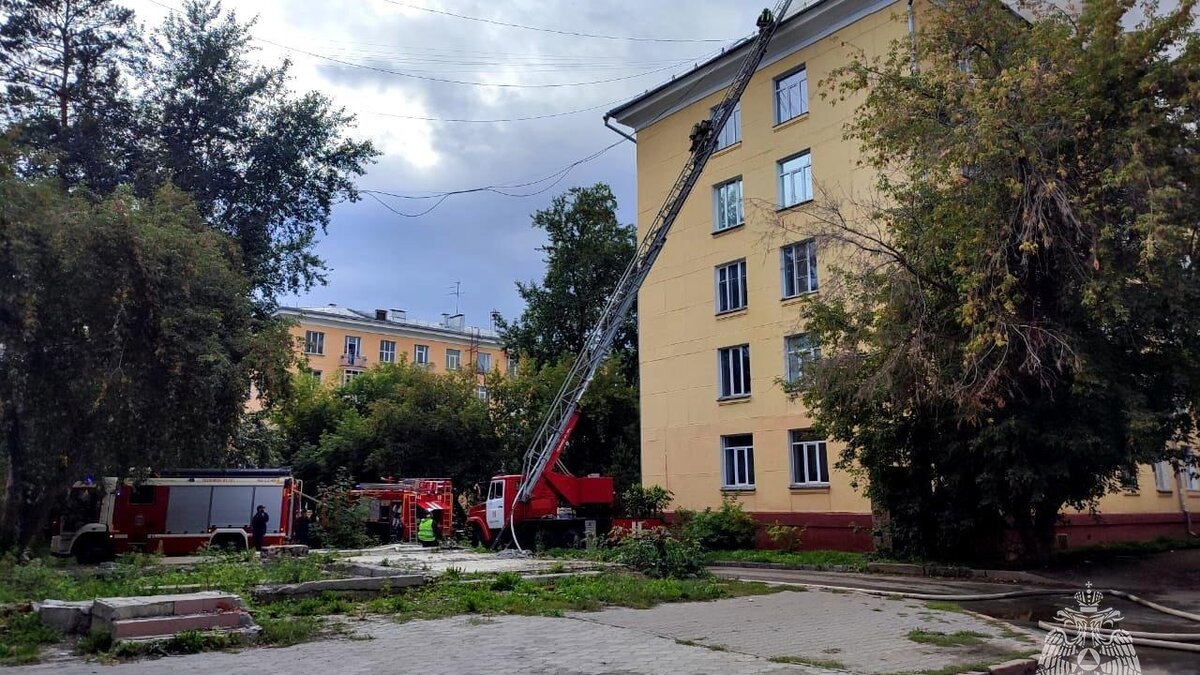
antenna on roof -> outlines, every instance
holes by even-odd
[[[462,293],[461,288],[461,281],[456,281],[449,294],[455,296],[455,310],[454,314],[457,315],[460,313],[459,305]]]

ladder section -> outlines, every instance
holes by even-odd
[[[792,1],[780,0],[772,14],[764,10],[758,21],[759,32],[720,104],[713,109],[709,118],[698,123],[693,131],[691,153],[672,189],[642,241],[636,254],[614,288],[596,324],[589,333],[566,378],[548,410],[523,459],[522,479],[514,501],[527,502],[547,469],[558,462],[577,421],[579,404],[598,369],[607,355],[621,326],[627,319],[638,292],[664,245],[669,231],[714,151],[716,140],[761,62],[770,41]]]

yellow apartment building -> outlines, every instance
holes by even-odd
[[[516,359],[509,359],[495,331],[465,325],[463,314],[445,315],[439,323],[409,318],[404,310],[378,309],[369,312],[332,305],[322,307],[282,307],[276,314],[294,320],[290,331],[301,351],[309,372],[323,383],[338,384],[347,382],[376,364],[400,362],[401,358],[435,372],[447,372],[470,368],[481,374],[499,369],[503,372],[512,372],[516,365]],[[479,396],[487,395],[481,380]]]
[[[671,230],[670,238],[638,296],[642,483],[661,485],[675,493],[675,506],[692,509],[719,505],[724,495],[734,495],[761,521],[806,525],[805,546],[816,548],[871,549],[872,505],[836,466],[840,445],[814,435],[810,418],[802,403],[790,401],[779,386],[820,350],[805,335],[797,304],[805,295],[820,292],[829,256],[811,241],[782,239],[780,220],[802,227],[817,190],[836,196],[863,195],[873,187],[874,173],[857,165],[858,146],[843,138],[843,126],[854,107],[852,100],[834,106],[822,95],[820,82],[858,50],[869,56],[886,54],[892,41],[908,37],[910,6],[902,0],[816,0],[784,20],[732,118],[720,134],[718,147]],[[608,116],[637,133],[638,230],[644,235],[689,155],[689,131],[721,100],[747,50],[745,42],[611,111]],[[1200,509],[1200,478],[1175,474],[1167,464],[1143,468],[1129,489],[1102,499],[1100,515],[1066,513],[1058,544],[1080,546],[1122,539],[1186,535],[1185,510]],[[919,27],[923,11],[919,2],[910,19]]]

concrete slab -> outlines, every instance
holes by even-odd
[[[43,623],[53,627],[64,633],[85,633],[90,629],[93,601],[63,601],[50,599],[39,603],[34,603],[34,607]]]
[[[243,612],[228,612],[224,613],[210,613],[175,616],[162,616],[117,620],[111,624],[111,633],[114,640],[119,640],[173,635],[180,632],[196,630],[232,629],[241,628]]]
[[[328,591],[346,593],[377,593],[388,590],[422,585],[427,580],[423,574],[405,574],[394,571],[392,576],[353,577],[347,578],[321,580],[292,584],[258,586],[251,590],[252,596],[258,601],[269,602],[287,598],[315,596]]]
[[[596,564],[586,561],[567,561],[533,558],[513,550],[483,553],[465,549],[448,549],[426,548],[410,544],[398,544],[362,551],[357,551],[345,558],[348,562],[369,564],[407,571],[431,574],[439,574],[453,568],[465,573],[493,573],[506,572],[529,573],[544,572],[558,564],[569,570],[594,568]]]

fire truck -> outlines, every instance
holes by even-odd
[[[250,521],[258,505],[264,506],[270,518],[264,544],[269,545],[285,544],[289,538],[293,515],[300,506],[302,484],[286,469],[253,469],[249,470],[189,470],[165,471],[138,482],[108,478],[78,482],[71,488],[68,507],[58,523],[58,533],[52,537],[51,548],[55,555],[72,556],[82,563],[98,562],[126,552],[143,552],[182,555],[194,553],[207,546],[246,549],[250,544]]]
[[[765,9],[757,19],[757,34],[730,49],[747,51],[720,104],[711,109],[709,117],[698,122],[691,131],[689,156],[667,198],[640,243],[637,251],[610,295],[597,323],[592,327],[565,380],[546,413],[524,456],[521,474],[493,476],[485,501],[469,508],[467,519],[468,534],[475,543],[497,546],[510,543],[520,549],[521,542],[539,538],[548,545],[573,545],[593,534],[600,534],[614,525],[634,525],[638,523],[612,519],[614,498],[612,478],[598,475],[579,477],[572,475],[560,461],[580,416],[579,404],[628,317],[639,290],[666,242],[668,233],[716,147],[716,141],[762,61],[770,41],[790,6],[791,0],[780,0],[773,13]]]
[[[382,542],[403,541],[415,542],[417,525],[423,513],[433,514],[443,536],[449,536],[453,529],[453,488],[451,479],[410,478],[390,480],[385,482],[360,484],[351,492],[351,496],[367,506],[367,519],[366,526],[368,534]]]

